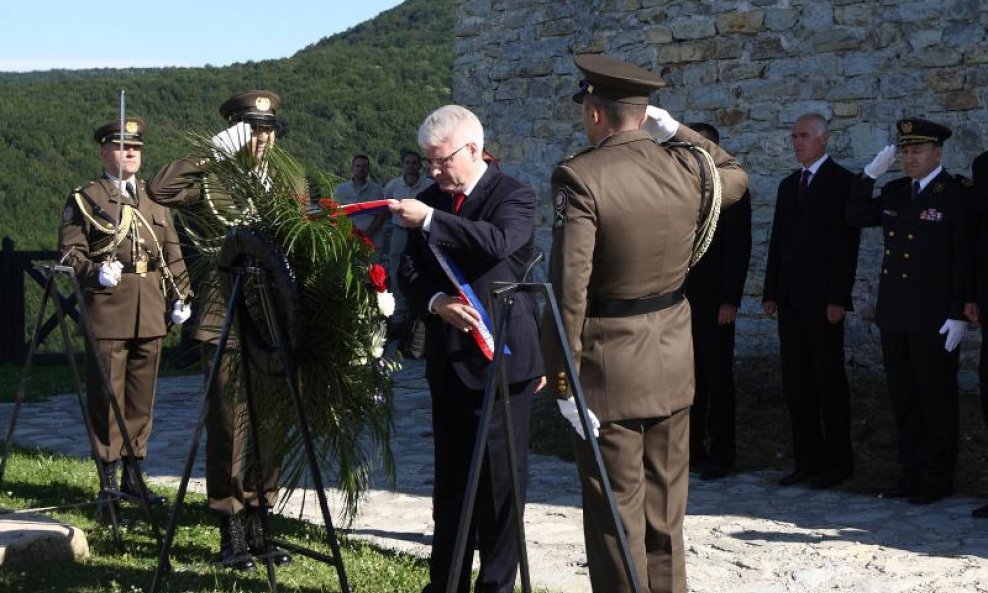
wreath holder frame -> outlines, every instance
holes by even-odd
[[[284,293],[283,279],[287,270],[263,260],[253,260],[254,265],[219,266],[219,272],[230,279],[227,296],[226,311],[216,350],[205,385],[187,459],[149,592],[156,593],[169,566],[168,558],[204,426],[207,407],[207,394],[216,380],[233,325],[241,328],[246,309],[244,285],[249,278],[260,292],[267,324],[276,339],[260,360],[254,358],[256,349],[243,346],[243,357],[240,366],[247,409],[247,423],[252,445],[250,453],[256,492],[264,492],[258,425],[259,419],[255,407],[250,378],[252,364],[258,371],[285,376],[296,413],[297,427],[304,446],[308,466],[326,530],[326,540],[332,551],[332,556],[273,537],[267,517],[267,502],[265,496],[259,496],[265,542],[336,567],[342,593],[350,591],[338,540],[330,512],[324,484],[303,402],[291,345],[297,343],[288,334],[285,316],[270,313],[277,310],[271,301],[273,294]],[[269,587],[272,592],[278,591],[272,556],[265,557]],[[238,235],[241,242],[252,242],[247,236],[253,236],[258,245],[267,240],[249,231]],[[230,233],[224,243],[232,238]]]

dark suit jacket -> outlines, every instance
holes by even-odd
[[[975,187],[973,196],[976,226],[974,230],[975,256],[974,264],[975,268],[975,281],[977,302],[982,306],[982,315],[988,315],[985,309],[988,305],[988,150],[974,159],[972,166],[972,174]]]
[[[856,270],[860,230],[844,223],[844,205],[855,180],[855,175],[829,158],[820,167],[810,182],[802,206],[798,205],[798,192],[801,173],[801,168],[784,179],[779,186],[768,255],[763,294],[763,300],[789,304],[799,311],[824,314],[827,304],[842,305],[847,311],[852,309],[851,293]]]
[[[459,215],[452,214],[452,196],[435,185],[419,194],[418,199],[435,209],[429,232],[411,231],[401,262],[399,280],[411,307],[415,308],[426,321],[426,371],[430,379],[445,371],[449,361],[459,378],[469,389],[484,389],[485,374],[489,363],[470,334],[459,331],[427,311],[428,301],[436,292],[457,293],[436,260],[428,244],[440,245],[455,261],[489,313],[495,315],[489,291],[490,283],[496,281],[521,281],[534,252],[533,239],[535,208],[535,196],[532,189],[493,167],[489,167],[465,202]],[[534,300],[529,294],[520,294],[512,307],[507,344],[511,353],[506,357],[508,381],[514,383],[543,375]]]
[[[707,251],[697,264],[688,272],[686,283],[686,294],[692,308],[711,308],[715,310],[722,304],[740,305],[746,280],[752,246],[751,227],[752,211],[750,193],[746,191],[740,201],[721,212],[720,219],[712,241]]]
[[[917,198],[913,199],[911,193],[911,179],[904,177],[886,183],[877,199],[872,198],[874,180],[862,174],[858,179],[848,202],[846,215],[848,223],[858,226],[882,226],[885,246],[876,310],[876,322],[881,329],[908,332],[936,332],[947,318],[964,320],[963,306],[974,298],[971,280],[972,262],[970,246],[971,213],[971,184],[969,180],[953,177],[944,170],[927,185]]]

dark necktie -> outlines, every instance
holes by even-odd
[[[136,197],[137,199],[135,188],[132,182],[127,182],[125,188],[126,186],[126,191],[129,196],[136,201]]]
[[[454,198],[453,213],[459,215],[466,197],[464,193],[460,192],[455,195]]]
[[[806,195],[809,181],[812,174],[808,169],[804,169],[801,176],[798,193],[798,206],[802,207],[805,202]]]
[[[920,182],[915,180],[914,180],[912,184],[912,198],[914,199],[918,196],[921,191]]]

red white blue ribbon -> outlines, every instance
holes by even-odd
[[[434,244],[430,244],[431,249],[441,267],[456,289],[460,299],[478,311],[481,317],[480,323],[469,331],[484,355],[489,361],[493,361],[495,342],[490,328],[491,323],[488,313],[453,258],[448,255],[444,249]],[[505,343],[504,349],[505,355],[511,355],[510,349]]]
[[[385,199],[381,199],[343,205],[339,206],[345,215],[351,216],[366,214],[373,214],[387,209],[389,201]]]

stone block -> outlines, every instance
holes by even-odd
[[[716,113],[716,121],[719,126],[734,126],[746,120],[746,113],[744,110],[736,108],[731,108],[727,109],[719,109]]]
[[[749,48],[749,56],[752,61],[781,58],[787,56],[787,52],[785,48],[781,36],[758,36]]]
[[[769,65],[764,62],[727,61],[720,64],[719,71],[719,76],[720,80],[727,82],[734,80],[738,80],[754,78],[764,78]]]
[[[89,557],[89,547],[85,534],[79,529],[57,521],[47,516],[34,514],[0,515],[0,570],[9,570],[32,566],[42,566],[47,570],[55,570],[59,564],[83,561]]]
[[[825,52],[844,51],[860,49],[864,44],[865,38],[865,34],[863,30],[844,27],[832,27],[825,29],[816,31],[810,35],[810,42],[815,52]]]
[[[691,16],[672,20],[668,25],[672,32],[674,40],[688,40],[705,39],[713,37],[717,34],[714,21],[706,16]]]
[[[966,73],[964,68],[939,68],[930,70],[926,74],[926,84],[931,90],[938,91],[954,91],[963,89],[965,82],[965,77]]]
[[[962,90],[945,93],[941,97],[941,102],[945,109],[952,111],[965,111],[979,108],[981,104],[977,94],[971,90]]]
[[[663,25],[656,25],[654,26],[646,27],[645,32],[646,40],[652,44],[663,44],[671,42],[673,39],[672,31],[667,27]]]
[[[765,10],[764,24],[770,31],[790,31],[795,25],[799,15],[799,11],[792,8],[772,7]]]
[[[871,26],[875,21],[876,6],[872,3],[868,2],[859,2],[835,7],[834,12],[834,20],[836,24],[841,25],[867,28]]]
[[[853,101],[838,101],[833,103],[833,113],[834,117],[847,118],[852,118],[857,116],[859,111],[858,103]]]
[[[733,11],[718,16],[717,21],[717,31],[722,34],[754,34],[760,31],[763,27],[765,16],[765,10],[750,10],[748,11]]]
[[[659,49],[659,62],[663,64],[681,64],[691,62],[697,62],[709,59],[713,53],[713,43],[702,41],[700,42],[693,42],[673,43],[661,46]]]

